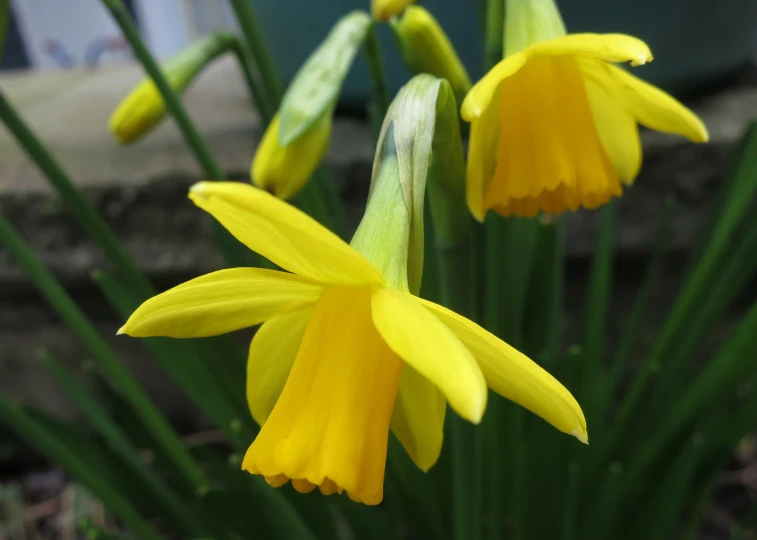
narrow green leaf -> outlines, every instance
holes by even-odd
[[[144,393],[135,380],[63,288],[31,251],[9,222],[0,214],[0,243],[4,244],[57,313],[88,349],[115,386],[120,389],[138,414],[143,423],[182,472],[187,483],[197,489],[203,489],[205,485],[204,474],[191,457],[170,425],[160,412]]]
[[[60,438],[61,429],[56,433],[50,430],[48,425],[43,424],[20,407],[7,401],[4,397],[0,396],[0,420],[10,426],[31,444],[42,451],[71,475],[79,480],[101,499],[110,510],[122,519],[125,525],[146,540],[159,540],[164,537],[141,517],[128,498],[121,493],[117,487],[119,483],[108,479],[102,468],[97,466],[98,448],[96,442],[83,437],[83,441],[90,446],[83,445],[82,439],[72,439],[73,430],[62,430],[68,436],[64,439]]]
[[[579,538],[590,540],[603,540],[614,537],[619,532],[617,528],[619,524],[616,519],[619,509],[620,495],[619,491],[624,471],[622,464],[613,461],[603,472],[603,479],[595,488],[592,494],[592,505],[580,526]]]
[[[611,290],[615,215],[615,203],[612,201],[602,207],[599,212],[598,235],[588,287],[588,293],[584,315],[584,356],[580,369],[582,376],[577,390],[577,398],[582,404],[588,423],[597,418],[595,407],[596,387],[595,383],[604,369],[603,363],[607,314]]]
[[[603,419],[612,399],[617,393],[622,377],[627,370],[632,351],[635,345],[651,299],[663,268],[664,256],[670,237],[670,229],[669,225],[672,217],[675,201],[671,196],[665,200],[665,205],[656,236],[651,258],[642,284],[636,296],[630,313],[624,324],[624,328],[619,346],[612,359],[611,368],[607,383],[597,386],[598,399],[596,407],[597,413],[597,419]]]
[[[234,360],[223,347],[223,342],[218,340],[181,340],[166,338],[149,338],[141,340],[158,361],[160,365],[194,401],[199,407],[232,442],[240,434],[231,430],[232,423],[241,421],[252,430],[256,430],[255,424],[251,421],[244,396],[244,370],[230,373],[238,386],[236,398],[232,397],[231,390],[227,390],[218,379],[224,371],[229,372]],[[101,271],[94,271],[93,276],[95,283],[99,286],[109,303],[124,320],[140,305],[141,300],[113,277]],[[245,443],[240,441],[240,451],[246,447]]]
[[[280,489],[270,488],[262,477],[255,476],[251,485],[252,489],[241,492],[210,490],[202,498],[202,504],[237,531],[244,538],[268,538],[275,537],[285,540],[293,539],[302,540],[318,540],[312,531],[287,501]],[[261,516],[266,516],[265,523],[249,519],[249,513],[252,508],[257,509]]]
[[[323,42],[309,57],[296,74],[285,94],[280,109],[281,118],[279,139],[282,146],[286,146],[295,140],[314,124],[336,101],[347,73],[372,24],[371,18],[364,11],[354,11],[339,19]]]
[[[90,202],[76,186],[70,177],[42,142],[32,131],[0,90],[0,119],[6,126],[18,143],[40,169],[86,232],[96,241],[122,277],[133,288],[145,297],[153,294],[152,286],[125,249],[113,231]],[[8,0],[0,0],[6,4]]]
[[[669,469],[663,478],[659,480],[643,508],[633,512],[627,538],[643,538],[647,540],[663,540],[673,537],[673,530],[685,502],[688,498],[690,486],[692,482],[697,464],[700,458],[705,445],[701,434],[694,433],[682,451],[678,452]],[[601,536],[598,538],[609,538],[610,536]]]
[[[702,295],[707,295],[712,285],[712,279],[719,275],[723,258],[729,251],[733,234],[750,205],[757,190],[757,176],[753,173],[757,165],[757,129],[752,126],[747,132],[744,152],[738,164],[733,170],[736,178],[727,182],[731,187],[725,198],[723,210],[700,258],[684,285],[674,304],[649,353],[644,360],[614,419],[610,433],[598,452],[599,456],[606,456],[621,445],[623,434],[627,432],[632,418],[640,405],[651,378],[660,368],[670,352],[676,350],[678,337],[689,331],[689,318],[698,313]]]
[[[115,425],[84,385],[71,376],[49,351],[43,350],[39,356],[46,367],[54,376],[65,393],[105,439],[113,451],[121,457],[131,473],[135,475],[145,486],[162,507],[165,512],[172,516],[172,522],[183,529],[189,535],[207,534],[209,530],[196,514],[188,511],[179,496],[174,492],[152,471],[141,461],[137,449],[117,425]]]

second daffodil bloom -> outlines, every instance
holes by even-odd
[[[533,44],[507,56],[473,87],[462,104],[462,117],[472,123],[467,178],[467,198],[471,213],[481,221],[490,208],[503,215],[534,216],[540,211],[555,214],[581,207],[595,208],[622,194],[623,188],[633,182],[640,168],[642,154],[637,123],[658,131],[682,135],[695,142],[705,142],[708,138],[706,128],[696,115],[668,94],[628,73],[615,63],[629,62],[633,67],[652,61],[652,54],[645,43],[630,36],[615,34],[571,34]]]
[[[143,303],[120,331],[135,336],[204,337],[264,323],[252,340],[248,370],[248,397],[252,411],[263,427],[244,457],[242,469],[264,476],[275,488],[291,480],[295,489],[305,493],[318,486],[325,495],[345,491],[352,500],[372,505],[381,502],[390,425],[418,465],[426,470],[438,459],[446,400],[461,417],[478,424],[487,402],[487,387],[535,412],[559,429],[587,442],[585,417],[569,391],[535,363],[465,317],[408,293],[406,263],[375,247],[386,221],[373,224],[364,219],[351,247],[301,211],[263,191],[245,184],[203,182],[191,187],[190,198],[227,228],[236,238],[286,271],[241,267],[218,271],[189,281]]]

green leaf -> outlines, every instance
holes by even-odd
[[[594,383],[604,368],[603,363],[607,314],[611,290],[615,213],[614,200],[600,208],[599,215],[598,237],[588,286],[589,290],[584,316],[584,355],[580,369],[582,376],[577,391],[577,399],[583,404],[588,423],[596,419],[595,409],[596,391]]]
[[[53,418],[38,411],[29,411],[11,403],[0,395],[0,421],[9,425],[32,445],[40,450],[72,476],[76,478],[104,502],[107,508],[123,520],[124,524],[140,537],[149,540],[160,540],[164,536],[153,528],[139,513],[130,501],[140,501],[139,491],[127,492],[133,484],[129,475],[118,465],[118,461],[98,442]]]
[[[285,94],[281,105],[280,144],[286,146],[295,140],[306,131],[334,105],[350,67],[372,24],[371,18],[365,12],[355,11],[342,17],[334,26],[323,42],[310,56],[297,73]]]
[[[5,245],[57,313],[87,348],[109,378],[112,384],[120,390],[139,416],[141,420],[182,473],[187,484],[203,490],[205,484],[205,476],[186,450],[171,426],[144,392],[107,343],[92,325],[64,289],[33,253],[8,221],[0,214],[0,243]]]
[[[145,487],[145,495],[149,494],[172,519],[172,523],[181,527],[188,535],[207,534],[209,529],[194,512],[188,512],[179,495],[172,490],[151,470],[142,462],[137,449],[120,428],[109,417],[85,386],[75,379],[49,351],[43,350],[40,357],[45,366],[54,376],[66,394],[105,439],[113,452],[121,457],[127,470],[135,476]]]
[[[181,340],[166,338],[149,338],[141,340],[158,361],[160,365],[194,401],[199,407],[229,439],[238,443],[240,450],[244,450],[251,437],[247,436],[242,440],[236,441],[240,433],[231,429],[234,422],[242,422],[249,431],[255,432],[256,428],[247,409],[244,393],[244,370],[232,371],[234,360],[233,351],[226,350],[224,338],[205,340]],[[125,320],[141,303],[141,299],[115,278],[101,271],[94,271],[93,278],[117,313]],[[239,387],[227,389],[219,378],[224,376],[228,372]]]

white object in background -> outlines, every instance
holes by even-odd
[[[151,51],[157,58],[162,59],[172,56],[187,46],[191,41],[193,36],[188,24],[188,19],[186,15],[186,7],[183,0],[133,0],[133,2],[144,38]],[[214,0],[213,3],[224,3]]]
[[[95,66],[114,63],[131,57],[128,48],[121,37],[120,31],[105,8],[96,0],[13,0],[13,7],[31,64],[36,68],[68,68],[76,66]]]

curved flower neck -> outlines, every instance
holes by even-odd
[[[384,149],[392,149],[384,153],[377,176],[372,186],[365,213],[354,235],[350,245],[379,269],[390,287],[403,291],[408,291],[408,261],[412,220],[411,216],[412,210],[404,196],[400,181],[399,163],[391,135],[387,134]]]
[[[566,35],[566,29],[560,13],[554,0],[505,0],[505,6],[506,12],[504,34],[504,57],[521,51],[537,43],[558,38]]]

